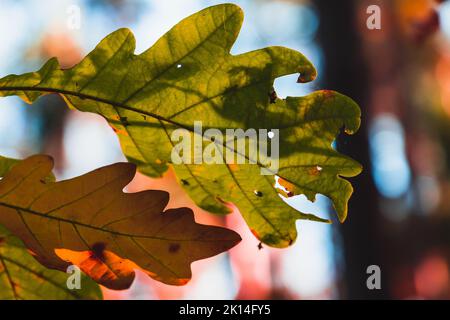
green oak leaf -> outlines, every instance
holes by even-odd
[[[70,274],[54,270],[48,269],[41,265],[27,250],[20,239],[12,235],[7,229],[0,225],[0,300],[56,300],[79,299],[102,299],[103,297],[100,287],[92,280],[83,274],[80,281],[81,289],[69,289],[66,284]]]
[[[230,50],[239,33],[243,18],[242,10],[234,4],[224,4],[207,8],[181,21],[154,44],[151,48],[139,55],[134,55],[135,39],[129,29],[120,29],[103,39],[94,50],[73,68],[62,71],[56,59],[51,59],[37,72],[8,76],[0,80],[0,96],[17,95],[27,102],[32,102],[43,94],[59,93],[72,108],[102,115],[117,132],[123,150],[129,161],[136,163],[140,171],[148,176],[160,177],[171,165],[189,195],[200,207],[215,213],[229,213],[230,209],[226,202],[235,204],[256,236],[263,242],[273,247],[285,247],[291,244],[297,236],[295,221],[299,219],[326,221],[308,213],[299,212],[285,203],[281,197],[302,194],[312,201],[317,194],[323,194],[332,200],[340,221],[344,221],[347,214],[347,204],[352,192],[351,184],[341,177],[351,177],[360,173],[361,167],[357,162],[335,151],[330,145],[343,127],[349,135],[358,130],[360,123],[360,109],[351,99],[334,91],[318,91],[304,97],[277,98],[273,90],[274,79],[299,72],[299,83],[315,80],[316,71],[313,65],[299,52],[283,47],[270,47],[238,55],[231,55]],[[204,129],[279,129],[279,170],[261,176],[262,163],[250,164],[171,164],[171,153],[175,144],[171,138],[174,130],[184,128],[194,137],[194,121],[201,121]],[[213,143],[220,152],[225,141],[215,141]],[[280,184],[287,189],[276,187],[275,176],[279,177]],[[238,150],[227,148],[237,155]]]

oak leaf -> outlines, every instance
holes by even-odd
[[[81,275],[80,284],[80,288],[68,289],[67,282],[70,275],[56,270],[51,270],[46,268],[36,261],[23,245],[22,241],[0,225],[0,300],[62,300],[83,299],[87,300],[102,299],[102,293],[99,285],[85,275]]]
[[[184,285],[191,277],[190,264],[194,261],[210,257],[230,249],[240,241],[239,235],[230,230],[219,227],[202,225],[195,223],[193,213],[189,208],[165,209],[169,195],[165,191],[151,190],[134,193],[123,193],[123,189],[133,179],[135,172],[135,165],[128,163],[118,163],[98,169],[76,178],[59,182],[52,182],[46,179],[53,168],[53,161],[49,156],[37,155],[26,159],[14,165],[0,181],[0,223],[20,238],[40,263],[49,268],[65,271],[68,265],[74,264],[79,266],[83,272],[100,284],[113,289],[124,289],[130,286],[134,278],[134,269],[140,269],[156,280],[173,285]]]
[[[297,234],[295,221],[299,219],[328,221],[307,213],[301,212],[287,205],[280,196],[305,194],[312,202],[319,193],[330,198],[341,222],[346,219],[348,201],[353,191],[351,183],[341,177],[353,177],[361,172],[360,164],[336,151],[331,145],[343,127],[348,134],[356,133],[360,124],[360,110],[357,104],[349,98],[334,91],[318,91],[304,97],[278,98],[273,88],[275,78],[299,72],[298,82],[302,83],[314,80],[317,72],[311,62],[299,52],[283,47],[270,47],[233,56],[230,51],[239,33],[243,18],[242,10],[234,4],[224,4],[207,8],[183,20],[164,35],[149,49],[138,55],[134,54],[135,38],[129,29],[119,29],[102,40],[92,52],[73,68],[62,70],[56,59],[51,59],[37,72],[8,76],[0,80],[0,96],[17,95],[27,102],[32,102],[43,94],[56,93],[61,95],[70,107],[83,111],[97,113],[104,117],[118,134],[124,154],[144,174],[154,177],[161,176],[171,164],[183,186],[198,206],[211,212],[222,214],[230,212],[227,201],[235,204],[256,236],[266,244],[276,247],[287,247],[296,239]],[[202,122],[204,128],[214,128],[223,132],[227,129],[279,129],[279,170],[261,176],[261,169],[268,169],[260,162],[244,164],[173,164],[171,154],[174,144],[171,137],[175,129],[186,129],[194,141],[194,120]],[[280,184],[289,190],[276,187],[275,176],[280,178]],[[219,151],[223,150],[223,141],[214,141]],[[231,148],[234,155],[238,156],[238,150]]]

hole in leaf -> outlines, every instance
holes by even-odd
[[[256,190],[254,190],[254,194],[258,197],[262,197],[263,195],[264,194],[260,191]]]
[[[321,166],[317,165],[315,166],[310,168],[309,170],[309,174],[312,175],[316,176],[320,174],[322,172],[323,168]]]

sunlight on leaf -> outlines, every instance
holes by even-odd
[[[181,21],[154,44],[151,48],[139,55],[134,54],[135,38],[129,29],[120,29],[109,35],[87,56],[77,65],[70,69],[61,70],[57,59],[50,59],[38,72],[8,76],[0,80],[0,96],[17,95],[29,103],[44,94],[59,93],[72,108],[102,115],[114,129],[120,140],[122,148],[129,161],[138,165],[138,170],[152,177],[160,177],[171,165],[171,151],[174,145],[170,138],[175,129],[184,128],[193,135],[193,121],[202,121],[204,127],[224,130],[228,128],[279,129],[280,137],[279,171],[269,175],[260,175],[261,163],[240,165],[228,164],[191,164],[173,165],[178,178],[192,199],[202,208],[214,213],[224,214],[231,211],[225,201],[234,203],[256,236],[266,244],[276,247],[285,247],[293,243],[297,235],[295,220],[300,219],[327,221],[307,213],[299,212],[285,203],[279,196],[305,194],[309,200],[314,200],[317,193],[331,198],[340,222],[344,221],[347,215],[347,203],[353,191],[351,184],[340,177],[353,177],[361,172],[361,166],[355,161],[337,152],[331,145],[343,127],[348,134],[356,133],[360,124],[360,108],[349,98],[334,91],[318,91],[304,97],[277,98],[273,90],[274,79],[282,76],[299,73],[298,82],[303,83],[315,80],[316,69],[301,53],[284,47],[270,47],[238,55],[231,55],[230,51],[239,33],[243,18],[242,10],[234,4],[224,4],[205,9]],[[275,188],[275,174],[280,177],[280,184],[289,190],[287,194]]]
[[[210,257],[228,250],[240,241],[239,235],[230,230],[219,227],[202,225],[195,223],[193,213],[189,208],[181,208],[164,210],[168,202],[168,195],[165,191],[152,190],[135,193],[123,193],[123,188],[133,179],[135,172],[135,165],[128,163],[119,163],[98,169],[82,176],[56,183],[45,180],[53,168],[53,161],[49,156],[37,155],[26,159],[14,165],[10,171],[0,181],[0,222],[21,239],[37,260],[47,267],[64,271],[71,264],[77,264],[83,272],[102,285],[114,289],[124,289],[130,286],[134,278],[134,269],[139,268],[155,279],[171,285],[182,285],[188,282],[191,276],[190,264],[194,261]]]
[[[68,289],[67,285],[67,281],[69,274],[54,270],[47,269],[34,259],[24,246],[22,242],[0,225],[0,300],[56,300],[79,299],[102,299],[102,294],[100,288],[94,281],[83,275],[80,282],[81,289]]]

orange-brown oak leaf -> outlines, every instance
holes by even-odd
[[[41,155],[36,155],[22,161],[15,165],[0,181],[0,224],[4,225],[21,239],[39,262],[50,268],[64,270],[71,264],[77,265],[89,276],[102,285],[114,289],[124,289],[130,286],[134,278],[134,270],[139,268],[156,280],[173,285],[182,285],[188,282],[191,277],[190,264],[194,261],[210,257],[223,252],[236,245],[241,239],[237,233],[224,228],[197,224],[194,219],[193,212],[188,208],[181,208],[164,210],[168,202],[169,194],[163,191],[151,190],[134,193],[124,193],[123,189],[131,181],[135,174],[135,165],[128,163],[118,163],[98,169],[76,178],[59,182],[50,182],[46,179],[53,167],[52,157]]]

